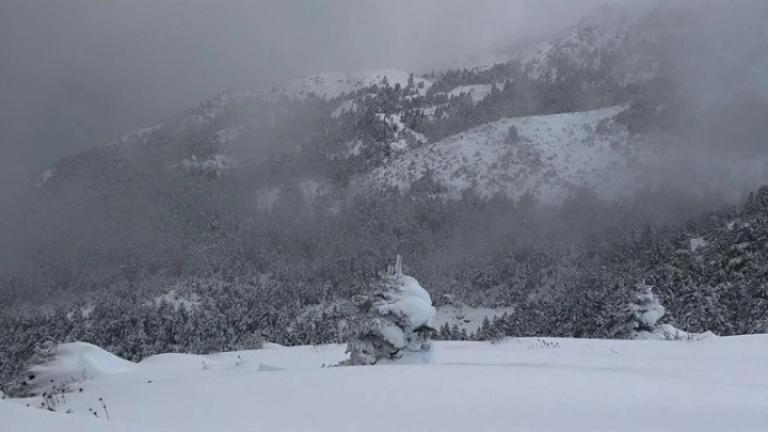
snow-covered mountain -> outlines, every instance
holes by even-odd
[[[572,188],[585,187],[614,195],[622,193],[620,184],[642,185],[634,179],[612,180],[612,174],[643,163],[643,155],[652,153],[638,146],[637,132],[647,133],[647,123],[675,123],[675,101],[666,83],[678,65],[664,48],[695,30],[690,7],[681,12],[679,2],[661,3],[653,2],[617,3],[601,7],[568,31],[552,39],[522,49],[510,56],[508,63],[456,73],[451,72],[423,77],[396,70],[325,73],[298,79],[265,91],[227,91],[166,122],[125,135],[107,148],[94,149],[68,158],[43,174],[39,185],[70,176],[79,177],[81,182],[102,183],[103,176],[116,177],[134,160],[149,158],[168,169],[217,177],[236,168],[258,172],[265,159],[315,151],[326,168],[290,182],[295,186],[302,182],[327,183],[330,172],[338,172],[344,161],[358,165],[350,174],[362,181],[366,179],[403,189],[426,172],[435,173],[453,195],[473,184],[482,195],[502,192],[513,198],[526,193],[552,198]],[[255,196],[283,187],[263,178],[251,180]],[[516,126],[521,141],[512,147],[499,144],[510,126]],[[510,82],[513,88],[506,93],[500,91]],[[283,172],[281,183],[291,174]],[[112,182],[117,188],[122,179]]]
[[[690,7],[680,13],[681,4],[649,2],[617,3],[601,7],[568,31],[548,41],[524,48],[510,56],[508,63],[466,71],[421,77],[398,70],[327,73],[297,79],[265,91],[226,91],[179,116],[122,137],[106,148],[98,148],[67,158],[43,174],[39,185],[73,176],[88,184],[104,183],[106,176],[116,188],[130,176],[131,162],[147,158],[163,165],[156,170],[172,170],[218,177],[231,170],[263,171],[264,160],[281,158],[280,181],[296,187],[302,182],[324,183],[341,170],[365,183],[365,179],[403,189],[429,171],[454,195],[471,185],[485,196],[499,192],[516,198],[526,193],[551,199],[579,186],[599,190],[608,196],[625,192],[618,185],[642,186],[642,179],[613,179],[614,172],[626,173],[626,167],[642,165],[644,155],[652,153],[638,144],[637,133],[646,133],[648,123],[675,123],[675,100],[665,84],[677,65],[663,48],[693,31]],[[297,164],[319,166],[300,155],[293,163],[284,163],[287,156],[313,151],[324,168],[290,181],[290,170],[299,171]],[[263,176],[250,179],[254,197],[285,187]],[[514,125],[520,138],[514,145],[502,145],[503,136]],[[354,163],[354,169],[339,166]]]
[[[292,269],[298,259],[311,267],[304,276],[315,284],[360,271],[358,258],[369,275],[408,239],[421,243],[414,247],[424,269],[435,264],[444,238],[459,237],[466,227],[427,220],[416,210],[381,221],[371,216],[386,213],[375,204],[400,199],[396,205],[439,197],[441,211],[474,199],[504,198],[511,208],[523,197],[554,206],[586,189],[602,200],[627,199],[651,190],[719,191],[739,196],[768,180],[768,155],[763,147],[763,114],[768,114],[764,69],[768,63],[758,18],[743,21],[745,28],[717,40],[717,55],[703,56],[714,35],[707,30],[718,16],[740,17],[721,3],[663,2],[624,2],[599,9],[572,28],[547,41],[525,47],[497,65],[419,75],[397,70],[326,73],[294,80],[268,90],[227,90],[191,109],[102,146],[64,158],[42,174],[22,223],[42,239],[34,246],[24,245],[31,257],[28,271],[52,286],[80,285],[100,262],[109,278],[145,278],[155,274],[236,271],[233,261],[268,273],[278,263]],[[355,255],[343,271],[326,255]],[[355,253],[349,243],[371,241]],[[426,232],[441,240],[428,241],[416,235]],[[425,224],[433,230],[403,230]],[[315,232],[320,225],[329,232]]]
[[[625,37],[635,31],[634,27],[651,8],[652,2],[641,2],[632,3],[608,3],[584,18],[573,28],[561,35],[550,40],[544,41],[522,49],[512,54],[510,59],[523,65],[525,71],[533,78],[553,81],[562,78],[570,70],[596,72],[603,71],[610,66],[606,63],[627,47]],[[636,70],[638,74],[646,71]]]
[[[420,195],[458,201],[468,194],[485,198],[502,196],[514,201],[527,197],[552,205],[586,189],[603,199],[628,198],[648,189],[728,192],[737,198],[766,181],[768,155],[759,145],[762,113],[768,113],[762,93],[767,55],[758,49],[764,36],[750,19],[745,30],[720,39],[717,46],[723,48],[699,75],[686,74],[688,63],[711,60],[701,48],[713,38],[707,30],[713,14],[727,8],[712,1],[707,8],[696,8],[689,2],[623,2],[599,9],[572,28],[550,40],[521,49],[504,62],[492,66],[446,71],[420,76],[397,70],[326,73],[294,80],[268,90],[227,90],[191,109],[102,146],[65,158],[42,174],[33,197],[36,210],[25,220],[37,232],[55,232],[46,244],[80,245],[67,236],[93,240],[96,257],[111,249],[100,236],[127,225],[141,231],[120,241],[140,251],[153,244],[184,244],[181,250],[209,250],[211,242],[244,237],[242,227],[264,227],[265,217],[285,221],[339,213],[339,221],[363,216],[364,210],[345,207],[363,197],[397,192],[404,197]],[[41,229],[50,214],[63,215],[50,228]],[[90,223],[74,212],[75,208],[89,209]],[[721,86],[702,85],[720,76]],[[706,100],[725,100],[724,104],[708,104]]]

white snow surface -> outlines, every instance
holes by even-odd
[[[33,367],[30,371],[35,375],[32,385],[48,385],[48,383],[68,383],[110,375],[135,371],[139,369],[137,365],[114,355],[92,344],[81,342],[75,342],[58,345],[53,361],[46,364]]]
[[[0,399],[0,423],[3,431],[16,432],[28,431],[32,432],[47,431],[70,432],[132,432],[136,431],[149,432],[160,432],[164,429],[112,420],[108,421],[82,416],[53,413],[33,408],[28,408]]]
[[[323,368],[344,359],[344,345],[288,348],[270,345],[260,350],[202,356],[170,354],[152,357],[127,369],[119,368],[81,384],[85,391],[68,395],[56,414],[22,406],[38,404],[40,399],[0,401],[1,429],[15,432],[53,430],[62,432],[139,430],[146,431],[360,431],[548,431],[670,431],[681,432],[764,431],[768,416],[768,368],[764,367],[768,351],[768,335],[678,341],[634,341],[519,338],[495,344],[476,342],[436,342],[431,365],[405,365]],[[111,419],[94,419],[88,408],[100,409],[99,397],[107,404]],[[98,355],[113,358],[98,350]],[[73,414],[61,414],[71,408]]]

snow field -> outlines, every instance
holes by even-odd
[[[693,341],[626,341],[520,338],[493,344],[477,342],[435,342],[433,364],[359,367],[323,367],[345,359],[343,345],[286,348],[272,345],[260,350],[202,356],[169,354],[151,357],[129,368],[118,367],[113,374],[103,374],[81,384],[85,391],[69,395],[56,414],[15,406],[40,399],[1,401],[0,420],[14,431],[36,431],[45,425],[65,432],[87,430],[131,430],[126,424],[136,425],[134,430],[205,431],[267,430],[272,431],[389,431],[396,430],[445,431],[763,431],[768,420],[768,372],[764,360],[768,354],[768,335],[719,338],[712,336]],[[99,410],[98,398],[104,398],[112,419],[92,418],[88,408]],[[93,363],[102,364],[97,351],[83,348]],[[65,356],[73,357],[79,345],[65,351]],[[58,414],[71,408],[73,415]]]

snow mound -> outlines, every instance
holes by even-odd
[[[719,337],[711,331],[709,331],[702,333],[690,333],[677,328],[670,324],[662,324],[657,326],[654,330],[650,332],[648,331],[638,332],[633,335],[633,339],[642,340],[691,341],[700,341]]]
[[[92,344],[81,342],[60,344],[56,349],[53,359],[45,364],[34,366],[29,371],[34,377],[29,383],[34,388],[42,390],[53,384],[69,383],[82,381],[112,375],[134,372],[138,370],[138,365],[114,355]]]

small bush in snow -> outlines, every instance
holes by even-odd
[[[555,341],[549,341],[538,338],[535,343],[528,346],[528,349],[555,349],[560,348],[559,342]]]
[[[520,136],[517,129],[513,124],[509,128],[507,133],[505,137],[505,144],[509,145],[513,145],[518,144],[521,140]]]

